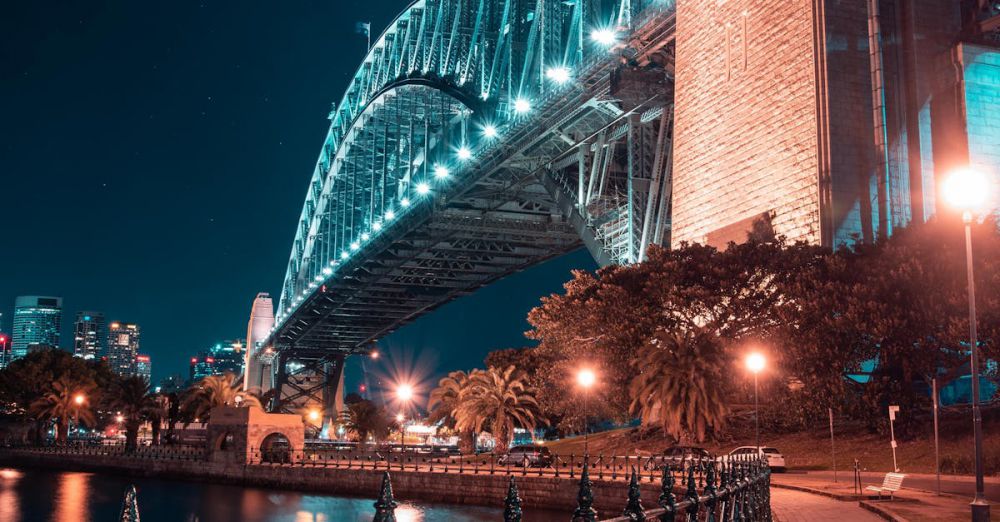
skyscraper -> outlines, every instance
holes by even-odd
[[[82,311],[77,313],[74,332],[74,355],[83,359],[90,360],[98,358],[106,351],[105,344],[107,340],[107,333],[105,327],[105,319],[103,313],[91,311]]]
[[[190,382],[195,382],[209,375],[222,375],[226,373],[231,373],[238,376],[243,372],[244,358],[244,343],[241,339],[224,341],[216,344],[207,350],[200,352],[191,359],[190,370]]]
[[[149,355],[143,354],[137,354],[135,360],[135,374],[144,378],[147,384],[151,384],[151,359]]]
[[[135,324],[115,321],[110,324],[107,351],[107,361],[110,368],[115,374],[125,376],[136,374],[135,363],[139,348],[140,328]]]
[[[62,297],[36,296],[18,296],[15,301],[11,349],[11,358],[15,359],[23,357],[31,350],[51,348],[58,348],[60,339]]]

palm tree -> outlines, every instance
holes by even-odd
[[[455,412],[459,404],[460,396],[469,383],[469,376],[463,371],[453,371],[439,381],[438,386],[431,392],[428,405],[429,411],[428,421],[434,423],[444,420],[446,427],[454,429],[456,423]],[[459,447],[461,452],[472,452],[474,443],[474,433],[470,430],[460,430],[459,435]]]
[[[524,372],[511,365],[504,369],[492,367],[486,370],[473,370],[469,376],[469,381],[459,398],[459,403],[454,413],[456,420],[456,429],[461,431],[469,430],[477,434],[487,426],[496,443],[495,451],[500,453],[505,451],[516,427],[532,431],[541,420],[534,390],[527,385]]]
[[[383,408],[368,400],[363,400],[349,405],[345,416],[344,425],[347,430],[356,434],[360,443],[366,443],[370,434],[378,441],[387,438],[392,422]]]
[[[207,423],[213,408],[221,406],[233,406],[261,408],[261,404],[255,395],[240,390],[242,383],[234,374],[228,372],[222,375],[207,376],[196,383],[186,391],[180,407],[188,419]]]
[[[138,433],[142,423],[157,415],[160,405],[155,396],[149,393],[149,386],[144,378],[140,376],[121,377],[114,385],[112,395],[109,402],[110,407],[118,411],[123,418],[126,434],[126,450],[132,450],[136,448],[137,444]],[[158,416],[156,422],[160,422]]]
[[[74,417],[78,422],[83,422],[91,426],[95,425],[95,418],[93,412],[88,405],[90,400],[78,401],[77,396],[92,397],[95,386],[92,381],[82,380],[75,380],[66,375],[62,375],[58,379],[51,383],[51,390],[43,394],[30,405],[30,412],[41,421],[56,420],[57,431],[56,436],[56,443],[65,443],[68,438],[69,420]]]
[[[630,384],[631,407],[634,412],[639,413],[643,424],[660,424],[666,433],[680,441],[686,434],[692,434],[699,441],[703,441],[707,432],[720,428],[724,423],[727,412],[724,396],[725,382],[723,372],[730,362],[726,349],[713,333],[704,328],[693,327],[680,331],[658,331],[651,342],[640,351],[637,362],[639,373]]]

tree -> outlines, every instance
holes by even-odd
[[[644,424],[660,424],[664,432],[682,442],[690,434],[700,443],[708,434],[722,427],[727,413],[724,370],[731,366],[732,360],[727,350],[714,333],[698,326],[683,331],[658,331],[652,341],[641,351],[636,365],[639,372],[630,385],[633,412],[638,413]]]
[[[253,394],[241,391],[242,382],[232,373],[228,372],[222,375],[215,375],[207,376],[200,380],[185,392],[181,402],[181,410],[188,421],[208,422],[212,409],[222,406],[232,406],[261,408],[260,402]]]
[[[445,419],[445,427],[454,429],[456,424],[455,413],[459,405],[461,397],[469,382],[469,376],[463,371],[453,371],[439,381],[438,386],[431,391],[428,404],[429,412],[429,422],[434,423]],[[470,430],[459,430],[459,443],[460,451],[469,452],[474,451],[474,433]]]
[[[126,450],[131,451],[137,447],[138,432],[142,424],[146,421],[155,418],[157,423],[161,419],[159,411],[161,408],[155,396],[149,393],[149,386],[143,377],[139,376],[120,377],[113,388],[109,404],[114,410],[119,411],[124,420],[126,439]]]
[[[456,420],[456,429],[461,431],[469,430],[477,434],[487,426],[496,443],[495,452],[505,452],[515,427],[532,430],[542,421],[534,391],[526,385],[523,371],[509,365],[506,369],[490,368],[483,370],[473,370],[469,375],[469,382],[460,396],[458,405],[454,413]]]
[[[363,444],[372,436],[377,441],[384,440],[388,435],[392,424],[391,420],[383,407],[376,405],[371,401],[365,399],[348,405],[345,417],[344,425],[347,430],[357,436],[359,442]]]
[[[93,412],[89,406],[89,400],[78,401],[78,396],[85,397],[92,396],[95,386],[92,381],[85,379],[77,379],[68,375],[63,375],[50,384],[50,391],[46,392],[32,402],[30,406],[30,412],[38,419],[44,422],[55,420],[57,428],[56,443],[65,443],[68,439],[68,432],[70,419],[74,419],[92,426],[96,423]]]

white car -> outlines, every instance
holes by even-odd
[[[773,472],[784,472],[786,469],[786,464],[784,456],[775,447],[762,447],[758,448],[751,446],[743,446],[732,450],[729,454],[730,456],[741,455],[763,454],[766,458],[769,466]]]

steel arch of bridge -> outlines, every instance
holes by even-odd
[[[294,357],[294,352],[329,353],[333,357],[365,350],[369,343],[424,312],[508,274],[584,244],[601,264],[633,262],[642,258],[645,245],[666,240],[669,230],[674,0],[419,0],[410,5],[375,41],[342,99],[329,114],[331,124],[311,179],[296,232],[271,336],[259,346],[280,357]]]

